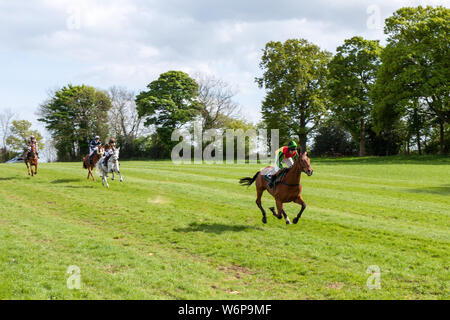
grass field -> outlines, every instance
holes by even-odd
[[[174,165],[170,162],[121,162],[125,182],[113,181],[109,190],[103,188],[100,181],[88,182],[80,163],[41,164],[38,177],[28,178],[24,164],[0,165],[0,299],[449,299],[450,189],[450,158],[349,158],[344,159],[312,159],[313,177],[302,176],[303,194],[308,206],[298,225],[285,226],[284,221],[269,215],[267,225],[261,224],[261,215],[255,204],[255,187],[243,188],[238,185],[238,178],[254,175],[260,165]],[[381,268],[381,290],[368,290],[366,283],[369,276],[366,271],[371,264]],[[81,271],[81,290],[67,289],[67,267],[77,265]],[[291,220],[299,209],[297,205],[289,204],[286,208]],[[266,209],[274,203],[266,193],[262,202]]]

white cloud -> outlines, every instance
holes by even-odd
[[[141,90],[161,73],[171,69],[183,70],[190,73],[201,72],[213,74],[239,88],[239,101],[243,106],[244,114],[251,120],[259,120],[259,107],[263,94],[253,81],[259,73],[258,62],[265,43],[272,40],[283,41],[289,38],[305,38],[331,52],[347,38],[357,34],[372,39],[384,39],[383,30],[367,28],[368,6],[375,5],[379,10],[381,20],[401,6],[423,4],[448,5],[449,1],[366,0],[314,1],[284,0],[280,1],[264,0],[245,1],[179,0],[153,1],[139,0],[58,0],[14,1],[0,0],[0,57],[10,58],[24,56],[40,66],[9,68],[0,77],[0,86],[4,88],[2,94],[11,95],[3,99],[9,104],[1,107],[22,107],[31,110],[35,109],[45,96],[47,88],[68,83],[85,83],[105,88],[114,84],[126,86],[136,90]],[[40,78],[39,82],[10,82],[12,76],[22,78]],[[27,98],[14,96],[21,90],[31,93]],[[33,88],[15,87],[26,85]]]

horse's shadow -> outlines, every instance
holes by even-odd
[[[55,180],[50,183],[54,184],[58,184],[69,183],[78,182],[81,180],[77,179],[57,179],[59,180]]]
[[[15,180],[18,178],[14,177],[0,177],[0,181],[8,181]]]
[[[446,184],[439,186],[419,188],[415,189],[407,189],[406,191],[413,193],[426,193],[444,195],[449,195],[450,193],[450,184]]]
[[[181,232],[185,233],[194,232],[204,232],[208,233],[221,234],[225,232],[241,232],[249,230],[263,230],[259,227],[243,225],[230,225],[215,223],[211,224],[205,223],[200,224],[195,222],[188,225],[190,226],[183,228],[178,228],[173,230],[176,232]]]

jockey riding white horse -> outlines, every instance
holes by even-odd
[[[120,172],[119,157],[120,148],[118,148],[114,150],[114,154],[110,157],[106,165],[105,165],[103,159],[104,161],[105,157],[102,158],[98,161],[97,166],[99,171],[102,178],[102,185],[106,185],[107,188],[109,188],[109,183],[108,185],[107,179],[108,173],[112,173],[112,180],[114,180],[114,173],[118,173],[120,177],[120,182],[123,182],[123,178]]]

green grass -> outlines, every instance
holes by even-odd
[[[391,158],[311,159],[315,174],[311,177],[302,176],[303,196],[308,205],[298,225],[285,226],[284,221],[269,215],[267,225],[261,224],[261,215],[255,204],[255,187],[243,188],[237,184],[239,178],[253,175],[261,165],[174,165],[170,162],[123,162],[121,168],[126,182],[113,181],[109,190],[103,188],[100,181],[85,181],[86,173],[79,163],[41,164],[38,177],[28,178],[24,164],[0,165],[0,299],[449,299],[450,158]],[[366,269],[373,264],[381,267],[381,290],[368,290]],[[74,264],[81,269],[81,290],[68,290],[66,269]],[[292,219],[300,209],[296,204],[287,204],[287,211]],[[266,209],[274,204],[272,198],[266,193],[262,202]]]

